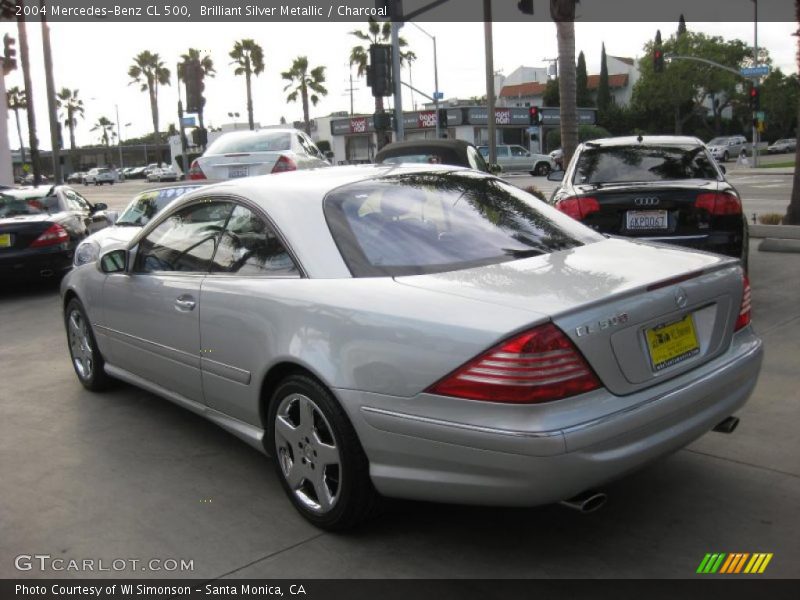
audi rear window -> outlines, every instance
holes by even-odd
[[[344,186],[327,194],[323,206],[326,220],[337,245],[352,274],[356,277],[395,276],[450,271],[543,255],[601,240],[601,236],[515,187],[494,178],[467,171],[393,175]]]
[[[592,184],[702,179],[718,180],[719,175],[702,146],[692,145],[664,145],[598,146],[594,147],[587,145],[579,155],[573,179],[574,184]]]

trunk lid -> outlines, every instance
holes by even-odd
[[[582,222],[598,231],[632,237],[645,237],[649,238],[691,236],[706,237],[712,225],[708,211],[694,206],[699,194],[719,192],[719,182],[712,180],[690,179],[688,180],[647,183],[632,183],[621,185],[578,185],[574,187],[580,195],[596,198],[600,210],[585,217]]]
[[[550,319],[575,343],[607,388],[617,395],[629,394],[696,367],[722,353],[730,342],[743,291],[741,271],[735,259],[705,253],[688,251],[671,246],[611,239],[546,255],[468,270],[396,278],[397,283],[483,301],[491,305],[487,310],[501,310],[505,307],[530,310],[532,324]],[[689,354],[671,364],[651,341],[660,335],[683,333],[688,327],[693,334],[694,346]]]
[[[0,219],[0,252],[25,249],[38,237],[54,223],[52,215],[44,214],[17,216]]]
[[[291,156],[291,151],[266,151],[264,152],[245,152],[206,156],[196,159],[207,179],[218,179],[225,180],[260,175],[270,174],[281,155]]]

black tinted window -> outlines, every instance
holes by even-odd
[[[621,182],[638,182],[689,179],[718,179],[718,174],[708,158],[702,146],[637,146],[587,147],[579,155],[573,182],[577,184]]]
[[[299,273],[286,249],[278,238],[273,230],[264,220],[244,206],[236,206],[221,237],[212,265],[212,272],[234,273],[247,275],[297,276]]]
[[[173,214],[161,223],[140,242],[135,271],[139,272],[177,271],[188,272],[207,272],[219,238],[223,230],[233,205],[223,202],[203,202],[185,208]]]
[[[392,176],[345,186],[329,194],[324,201],[324,211],[333,235],[346,263],[355,276],[379,276],[446,271],[513,260],[569,248],[602,238],[520,190],[499,180],[467,171],[452,173],[428,173]]]

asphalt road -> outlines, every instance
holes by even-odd
[[[292,509],[268,460],[216,426],[164,400],[125,384],[105,394],[89,393],[80,386],[69,362],[58,293],[53,287],[0,289],[0,578],[111,576],[223,578],[235,577],[498,578],[692,577],[707,552],[771,552],[775,555],[763,577],[798,577],[800,560],[798,507],[800,503],[800,410],[797,359],[800,354],[800,264],[795,254],[759,253],[753,243],[750,258],[755,326],[766,342],[766,357],[761,379],[748,405],[739,414],[743,422],[732,436],[710,432],[687,448],[605,488],[610,500],[601,511],[586,516],[556,505],[521,510],[397,502],[360,531],[346,535],[323,533],[307,523]],[[15,570],[15,556],[40,553],[63,559],[127,560],[123,571],[97,572]],[[143,571],[129,559],[145,562],[153,558],[193,561],[193,571]],[[127,184],[96,191],[115,203],[140,184]]]

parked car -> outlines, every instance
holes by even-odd
[[[497,164],[499,164],[503,171],[526,171],[535,176],[546,176],[549,172],[555,168],[555,164],[549,156],[541,154],[533,154],[528,150],[521,146],[515,145],[497,145]],[[488,160],[489,154],[489,146],[479,146],[478,149],[484,158]]]
[[[179,178],[178,173],[171,167],[166,167],[164,168],[154,168],[150,170],[146,178],[148,182],[162,182],[169,181],[176,182]]]
[[[756,382],[762,358],[761,342],[750,326],[750,290],[738,261],[728,257],[600,235],[517,188],[491,175],[451,166],[376,165],[332,168],[230,181],[189,192],[165,208],[126,244],[105,248],[96,262],[74,268],[61,285],[70,359],[82,386],[100,391],[113,377],[137,385],[202,415],[272,457],[278,478],[296,509],[313,524],[326,529],[344,529],[369,516],[379,495],[445,502],[530,506],[571,498],[678,449],[715,427],[730,431]],[[573,501],[588,509],[603,503],[598,494]]]
[[[210,144],[204,154],[193,162],[187,174],[187,179],[230,179],[296,170],[331,166],[311,139],[304,132],[293,129],[263,129],[254,131],[236,131],[223,134]]]
[[[466,167],[485,172],[492,171],[478,150],[473,144],[460,140],[414,140],[403,142],[391,143],[383,147],[375,156],[375,162],[379,164],[399,164],[403,163],[432,164],[446,164]]]
[[[126,175],[127,179],[146,179],[146,172],[145,174],[146,167],[141,166],[139,167],[135,167],[130,170]]]
[[[737,158],[747,146],[747,139],[743,136],[730,136],[728,137],[718,137],[711,140],[706,144],[707,148],[713,157],[720,162],[726,162],[731,158]]]
[[[1,191],[0,196],[0,281],[60,278],[72,265],[74,251],[79,243],[91,233],[107,226],[109,222],[104,212],[108,207],[103,203],[92,204],[69,186],[43,186]]]
[[[90,235],[79,244],[74,255],[74,266],[80,266],[89,262],[94,262],[102,248],[111,244],[116,244],[128,242],[158,213],[176,199],[188,192],[203,186],[202,184],[168,186],[144,191],[136,195],[118,217],[115,212],[105,211],[113,225],[100,230]]]
[[[796,140],[794,139],[787,138],[777,140],[767,147],[767,152],[772,154],[773,153],[782,153],[795,152],[796,148]]]
[[[83,183],[84,178],[86,175],[86,173],[81,171],[77,171],[68,175],[65,179],[66,183],[71,184],[76,184]]]
[[[698,138],[675,136],[642,136],[599,139],[579,145],[563,177],[562,184],[553,192],[552,203],[560,210],[599,232],[680,245],[714,252],[738,258],[746,265],[748,253],[748,231],[740,197],[736,189],[726,180],[723,169],[711,158],[702,142]],[[561,181],[562,172],[553,175]]]
[[[84,185],[88,185],[93,184],[97,186],[106,183],[110,185],[114,184],[116,180],[116,173],[110,169],[106,168],[93,168],[85,174],[83,181]]]

